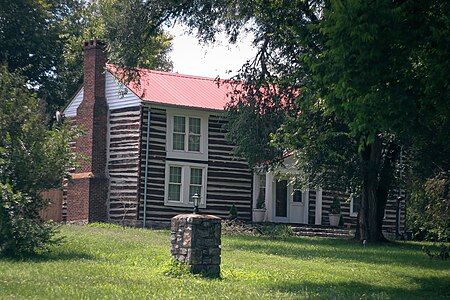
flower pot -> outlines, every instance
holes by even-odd
[[[264,222],[265,215],[266,209],[253,209],[253,222],[257,223]]]
[[[336,228],[339,224],[341,214],[329,214],[329,220],[330,226],[335,226]]]

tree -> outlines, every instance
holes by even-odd
[[[105,1],[65,0],[61,1],[51,0],[40,1],[34,0],[4,1],[0,2],[0,63],[7,63],[11,71],[18,71],[26,77],[30,87],[34,89],[45,104],[48,112],[52,112],[63,106],[66,102],[76,91],[82,83],[82,45],[84,41],[92,39],[109,40],[114,32],[108,31],[106,23],[117,24],[121,17],[121,10],[115,9],[120,1]],[[144,43],[139,45],[141,49],[139,59],[128,65],[132,67],[140,66],[155,69],[168,70],[173,68],[168,55],[171,49],[171,37],[160,29],[157,34],[153,35]],[[111,58],[110,62],[120,64],[120,62]]]
[[[381,0],[365,2],[349,0],[317,1],[281,1],[269,0],[247,1],[212,0],[194,1],[155,1],[139,3],[145,17],[137,24],[129,23],[126,29],[117,28],[122,34],[122,44],[127,44],[127,32],[140,25],[140,30],[151,36],[162,23],[179,20],[196,30],[202,40],[213,41],[216,32],[225,31],[233,43],[243,27],[255,34],[254,44],[259,50],[255,59],[244,66],[236,79],[245,81],[243,94],[236,94],[229,106],[231,139],[238,144],[238,151],[252,163],[279,154],[280,147],[298,153],[299,166],[306,170],[311,183],[331,183],[326,178],[336,177],[352,190],[359,190],[363,198],[359,215],[360,238],[375,242],[384,240],[381,229],[383,215],[389,191],[395,179],[401,144],[406,149],[416,149],[411,154],[427,149],[427,143],[443,145],[449,140],[448,124],[450,112],[448,81],[449,53],[445,48],[449,41],[449,3],[442,1],[393,1]],[[269,141],[269,132],[274,132],[280,128],[275,149],[268,147],[266,143],[253,143],[250,147],[248,142],[256,140]],[[120,57],[129,57],[138,47],[131,44],[130,48],[111,49]],[[324,173],[330,166],[337,168],[336,162],[346,166],[345,172]],[[410,160],[421,166],[429,163],[420,156],[411,155]],[[248,120],[256,118],[255,126],[241,128],[240,124],[252,125]],[[436,161],[440,167],[448,168],[444,160]],[[342,143],[347,143],[349,150],[345,151],[339,148]],[[311,140],[311,133],[319,135],[317,140]],[[258,95],[258,91],[267,91],[266,95]],[[254,157],[262,152],[264,157]]]
[[[332,1],[329,7],[324,10],[324,18],[320,25],[324,48],[321,56],[310,61],[313,76],[319,87],[319,95],[326,100],[328,109],[349,127],[351,135],[360,140],[360,156],[366,169],[363,173],[362,200],[360,215],[361,235],[376,240],[382,240],[381,224],[388,191],[394,179],[394,169],[399,153],[398,142],[407,148],[417,148],[424,138],[429,140],[431,136],[426,136],[430,128],[437,133],[431,143],[441,144],[450,137],[445,129],[449,122],[450,95],[447,88],[448,80],[441,70],[443,66],[449,67],[449,53],[438,45],[449,38],[442,35],[449,29],[448,3],[435,2],[419,3],[412,1],[380,1],[368,2],[346,1]],[[408,158],[420,164],[430,163],[417,155]],[[443,85],[436,85],[423,78],[433,78]],[[396,140],[385,140],[389,136],[394,136]],[[441,160],[437,163],[444,167],[445,162]]]
[[[40,219],[38,212],[46,205],[39,193],[44,190],[61,186],[61,180],[70,168],[75,166],[75,157],[70,148],[70,141],[78,136],[78,130],[70,128],[67,124],[48,131],[42,108],[36,96],[26,88],[25,79],[14,73],[9,73],[6,67],[2,66],[0,70],[0,211],[0,253],[7,255],[20,255],[34,252],[40,250],[46,250],[48,245],[54,242],[55,226]]]

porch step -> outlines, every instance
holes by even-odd
[[[297,226],[293,226],[292,229],[295,235],[300,236],[309,236],[332,237],[351,237],[353,236],[353,232],[351,230],[335,228],[327,227],[319,227]]]

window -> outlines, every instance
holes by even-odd
[[[262,175],[256,175],[257,180],[255,188],[257,190],[257,194],[256,203],[255,205],[257,209],[260,209],[265,208],[265,204],[266,186],[266,175],[264,174],[260,174]]]
[[[356,217],[358,215],[360,208],[361,197],[359,196],[352,196],[350,203],[350,216]]]
[[[185,117],[178,116],[174,116],[173,119],[174,126],[173,135],[173,150],[184,150],[185,148],[185,127],[186,129],[185,122]]]
[[[197,164],[177,162],[167,162],[166,167],[166,190],[165,203],[166,205],[181,206],[192,206],[192,196],[197,193],[200,197],[200,207],[205,207],[206,203],[206,165],[201,164]]]
[[[196,152],[200,152],[201,131],[201,122],[200,118],[196,118],[190,117],[189,120],[189,128],[188,147],[188,151]]]
[[[296,185],[296,186],[293,187],[293,202],[299,203],[303,202],[303,194],[301,188],[301,187]]]
[[[200,112],[196,112],[192,111],[192,115],[189,110],[187,115],[184,110],[168,110],[167,115],[167,157],[174,158],[194,159],[203,160],[207,160],[207,133],[208,129],[207,114]]]
[[[203,179],[202,181],[203,175],[203,170],[200,168],[190,168],[190,175],[189,196],[189,201],[192,202],[192,198],[194,194],[202,195],[202,191]]]
[[[180,202],[181,200],[182,175],[182,167],[172,166],[170,166],[169,177],[169,185],[168,194],[169,192],[168,199],[170,201],[175,201]]]
[[[185,151],[186,149],[190,152],[200,152],[201,146],[201,119],[195,117],[173,116],[173,137],[172,150],[177,151]],[[188,129],[188,131],[185,130]]]

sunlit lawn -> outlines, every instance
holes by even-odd
[[[395,243],[379,246],[369,245],[365,247],[352,241],[340,239],[308,238],[293,237],[285,240],[272,240],[266,237],[224,236],[222,247],[222,279],[207,279],[194,275],[166,276],[170,263],[170,247],[169,232],[137,229],[106,228],[83,226],[62,226],[62,233],[66,238],[64,244],[55,247],[51,253],[38,258],[21,260],[0,259],[0,299],[11,299],[158,299],[297,299],[301,298],[342,299],[450,299],[450,261],[430,260],[421,251],[422,243]]]

